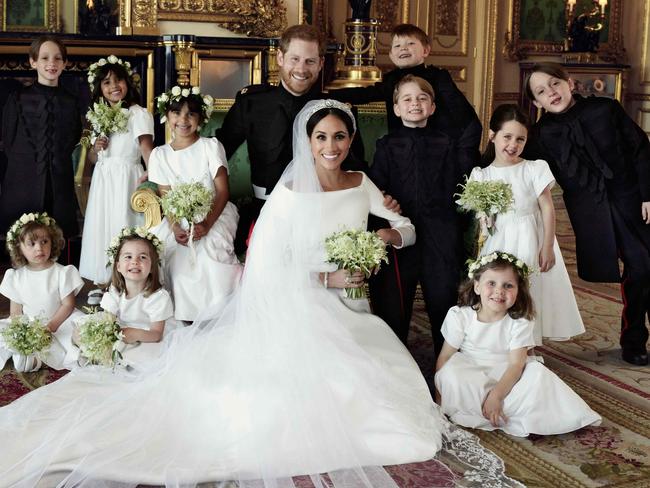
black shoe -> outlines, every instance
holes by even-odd
[[[622,359],[627,362],[634,365],[639,366],[645,366],[649,364],[648,356],[647,352],[636,352],[630,351],[623,349],[622,352]]]

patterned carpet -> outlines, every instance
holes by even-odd
[[[497,453],[505,462],[508,474],[531,488],[635,488],[650,487],[650,367],[634,367],[621,360],[618,339],[621,304],[618,285],[612,284],[591,284],[578,279],[575,269],[575,250],[572,231],[560,197],[554,194],[558,218],[558,238],[574,285],[574,289],[587,330],[585,334],[566,342],[547,342],[538,350],[544,357],[546,365],[557,373],[604,418],[602,426],[585,428],[573,433],[556,436],[531,436],[525,439],[514,438],[498,432],[477,432],[485,446]],[[9,364],[0,374],[0,405],[4,405],[35,388],[59,378],[63,373],[47,369],[34,373],[16,374]],[[416,302],[409,347],[430,384],[433,376],[434,361],[430,330],[422,302]],[[387,468],[401,488],[429,488],[445,476],[430,463],[418,463]],[[0,298],[0,316],[6,316],[8,309],[7,301]],[[308,479],[300,479],[299,487],[312,486]]]

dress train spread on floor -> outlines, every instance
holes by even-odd
[[[467,479],[459,479],[448,469],[439,479],[439,486],[521,486],[504,475],[502,460],[481,447],[476,437],[452,426],[439,411],[413,358],[386,324],[372,315],[351,310],[319,281],[317,272],[325,267],[324,239],[341,218],[341,230],[351,224],[364,229],[369,209],[382,200],[380,192],[364,176],[361,186],[336,192],[318,192],[319,186],[299,186],[305,175],[317,184],[305,134],[305,122],[315,101],[308,103],[297,119],[298,137],[294,129],[294,148],[300,147],[307,156],[303,161],[297,156],[262,211],[252,237],[242,283],[224,309],[205,310],[192,326],[171,332],[164,355],[135,374],[99,368],[80,369],[0,409],[0,436],[16,440],[0,444],[0,479],[10,486],[122,487],[150,484],[187,488],[201,482],[234,480],[240,488],[294,488],[293,475],[309,475],[316,488],[398,488],[396,484],[381,466],[430,460],[443,448],[466,464]]]

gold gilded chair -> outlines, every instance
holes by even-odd
[[[82,215],[85,215],[92,173],[92,165],[86,165],[88,146],[81,141],[74,149],[72,156],[74,175],[74,183],[75,191],[79,205],[80,210]]]
[[[131,205],[133,210],[140,213],[143,213],[145,221],[144,225],[146,228],[150,228],[159,224],[162,219],[160,204],[157,194],[158,186],[154,183],[148,181],[141,184],[136,190],[131,197]]]

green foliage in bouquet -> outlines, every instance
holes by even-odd
[[[109,366],[115,366],[121,358],[121,354],[118,349],[119,342],[122,338],[122,334],[120,326],[115,315],[108,312],[96,312],[85,316],[78,324],[77,335],[78,333],[77,341],[82,356],[87,359],[90,364]]]
[[[9,325],[0,332],[8,349],[16,353],[21,354],[26,356],[43,352],[51,345],[51,332],[47,328],[41,318],[37,318],[31,319],[25,315],[11,317]]]
[[[328,261],[338,265],[339,269],[345,269],[351,272],[362,271],[368,278],[372,270],[380,266],[381,261],[388,262],[386,245],[376,233],[363,230],[346,230],[337,232],[326,238],[325,243],[325,249]],[[356,299],[365,297],[364,288],[346,288],[347,297]]]
[[[93,144],[98,137],[106,137],[112,134],[117,133],[126,132],[128,126],[129,114],[128,109],[122,108],[120,103],[113,106],[104,101],[94,102],[92,107],[86,114],[86,118],[91,125],[92,129],[91,136],[82,138],[82,144],[89,146]]]
[[[488,181],[478,181],[470,180],[464,185],[459,185],[462,189],[461,193],[454,194],[459,197],[456,203],[465,211],[471,211],[475,212],[477,218],[493,216],[500,213],[504,213],[510,210],[514,202],[512,188],[510,184],[500,180]]]
[[[186,231],[190,224],[200,222],[205,219],[212,206],[213,196],[211,191],[199,182],[185,183],[175,186],[163,196],[160,200],[163,212],[172,222],[178,222]]]

